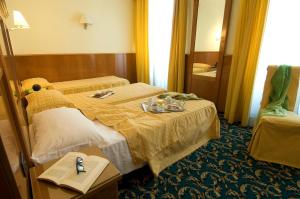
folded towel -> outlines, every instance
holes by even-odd
[[[91,97],[101,99],[103,99],[114,94],[114,91],[104,91],[100,92],[96,92],[95,94],[89,96]]]
[[[288,103],[288,98],[287,94],[291,79],[291,67],[287,65],[280,65],[277,70],[273,76],[271,80],[272,89],[271,93],[269,97],[269,103],[265,108],[261,110],[261,115],[268,115],[285,116],[287,115]]]
[[[163,99],[169,96],[173,98],[173,99],[186,101],[189,100],[198,100],[202,99],[200,98],[196,95],[193,93],[188,94],[182,93],[178,94],[174,94],[164,93],[166,94],[162,94],[158,96],[158,98]]]

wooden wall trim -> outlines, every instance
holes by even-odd
[[[223,65],[225,57],[225,51],[227,42],[229,27],[230,29],[230,19],[231,15],[232,3],[233,0],[226,0],[223,21],[222,30],[221,41],[219,51],[220,52],[219,56],[218,65],[219,65],[218,70],[216,76],[216,86],[215,93],[216,99],[215,103],[217,104],[217,108],[219,112],[220,110],[218,104],[218,100],[223,97],[225,96],[220,96],[219,98],[221,83],[221,78],[225,79],[224,78],[223,71]],[[227,86],[226,89],[226,93],[225,97],[227,94]],[[228,77],[229,79],[229,74]]]
[[[15,55],[16,67],[17,76],[19,80],[23,80],[28,78],[37,77],[42,77],[46,78],[50,82],[74,80],[77,79],[90,78],[102,76],[113,75],[126,78],[132,83],[136,82],[136,70],[135,53],[104,53],[102,54],[49,54],[27,55]]]
[[[191,42],[190,55],[188,56],[188,60],[186,68],[186,85],[185,90],[188,92],[194,92],[200,96],[198,97],[204,97],[212,101],[217,104],[219,92],[220,82],[223,63],[224,59],[226,43],[227,43],[227,34],[229,26],[230,16],[232,4],[232,0],[226,0],[222,28],[222,32],[221,39],[218,56],[217,72],[215,80],[215,85],[213,85],[210,80],[209,83],[199,77],[193,77],[192,71],[193,63],[195,60],[197,53],[195,52],[195,48],[196,30],[197,24],[198,8],[199,0],[194,0],[193,14],[192,25]],[[203,57],[208,60],[214,57],[207,58]],[[200,58],[198,62],[202,62]],[[207,91],[209,91],[209,95],[208,96]],[[213,66],[216,63],[212,63]]]
[[[224,112],[225,110],[226,101],[228,85],[229,80],[230,70],[231,65],[232,55],[225,55],[224,58],[221,74],[219,92],[217,101],[216,105],[219,112]],[[195,92],[201,92],[201,96],[202,95],[206,97],[206,98],[211,100],[214,98],[211,98],[212,92],[211,88],[215,89],[213,88],[216,86],[212,84],[212,81],[205,81],[205,79],[200,80],[200,78],[195,77],[194,81],[198,81],[199,85],[201,84],[205,84],[208,89],[204,89],[203,91],[200,91],[198,87],[196,86],[193,88],[191,88],[197,91]],[[190,55],[186,54],[186,59],[187,61],[188,60]],[[188,62],[186,61],[186,68],[188,67]]]
[[[198,52],[194,52],[194,63],[203,63],[211,65],[215,65],[218,62],[219,58],[219,53],[218,51],[214,52],[216,51],[204,51],[206,52],[202,51],[196,51]]]
[[[219,112],[224,112],[225,110],[226,101],[227,95],[228,85],[230,72],[232,57],[232,55],[225,55],[224,58],[221,74],[219,90],[217,102],[217,108]]]
[[[192,78],[192,67],[194,59],[194,55],[196,36],[197,26],[198,10],[199,0],[193,0],[193,8],[192,25],[190,45],[190,51],[188,56],[186,68],[185,73],[185,92],[191,92]]]

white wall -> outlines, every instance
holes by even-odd
[[[10,0],[6,3],[10,13],[10,17],[6,21],[8,26],[12,28],[12,10],[18,10],[22,12],[31,28],[23,30],[17,30],[10,32],[14,54],[48,54],[89,53],[115,53],[134,52],[133,41],[133,0],[41,0]],[[80,17],[83,13],[87,15],[93,20],[93,24],[86,31],[79,22]]]
[[[230,21],[229,27],[228,34],[227,42],[225,52],[226,55],[232,55],[233,53],[234,44],[234,40],[236,32],[236,28],[239,11],[240,5],[240,0],[233,0],[232,8],[231,12]]]
[[[197,27],[196,32],[195,51],[219,51],[220,43],[220,39],[222,28],[223,19],[225,6],[225,0],[200,0],[199,3],[198,12]]]

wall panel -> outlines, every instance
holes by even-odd
[[[226,55],[224,58],[224,59],[221,76],[219,90],[217,105],[218,110],[219,112],[223,112],[225,111],[226,99],[227,95],[227,91],[229,79],[231,64],[232,56],[230,55]]]
[[[97,77],[101,76],[114,75],[121,77],[127,78],[131,82],[136,82],[136,76],[135,53],[111,53],[107,54],[55,54],[33,55],[19,55],[15,56],[17,76],[19,80],[23,80],[28,78],[37,77],[42,77],[46,78],[49,82],[63,81],[87,78]]]

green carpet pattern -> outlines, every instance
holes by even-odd
[[[200,148],[185,158],[165,169],[158,177],[154,177],[148,167],[143,168],[124,176],[119,186],[119,197],[122,198],[300,198],[300,170],[282,165],[263,162],[255,160],[248,155],[247,148],[249,142],[251,138],[251,132],[249,128],[242,128],[237,125],[229,125],[221,116],[221,138],[217,140],[212,140],[205,146]]]

